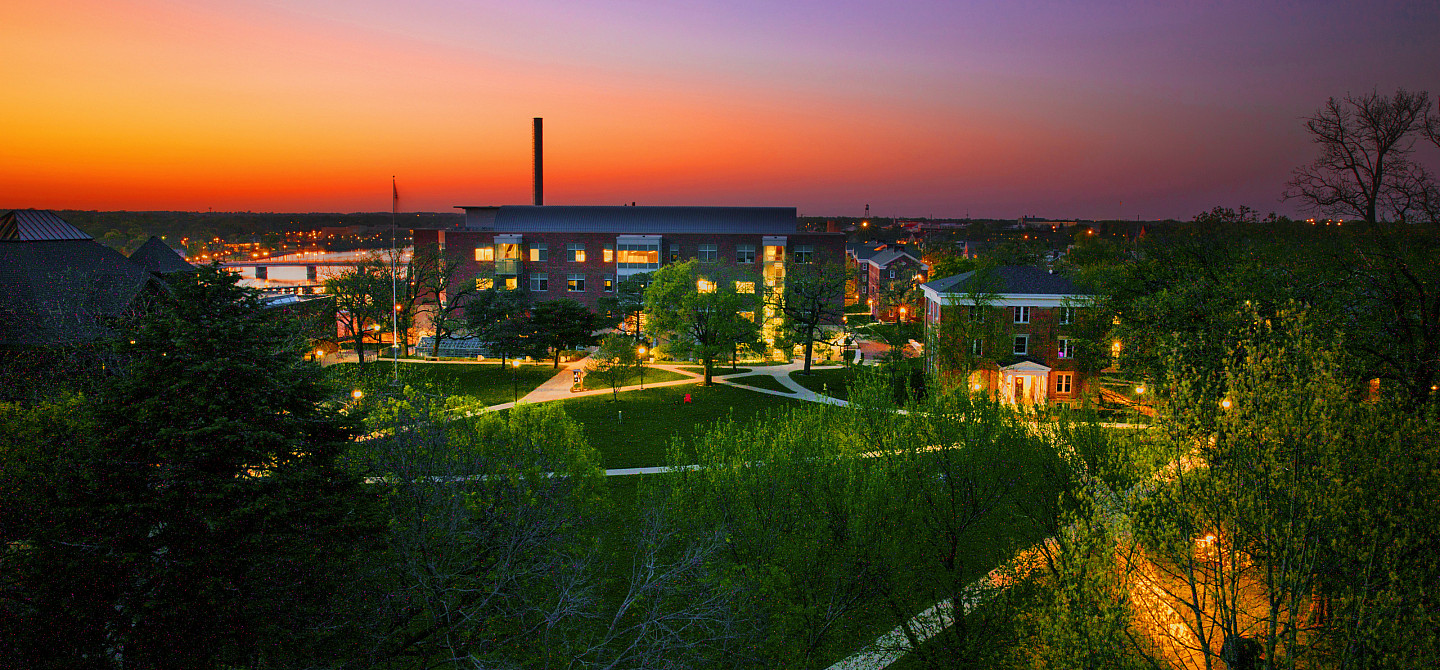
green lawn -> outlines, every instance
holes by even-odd
[[[567,413],[583,424],[587,441],[600,452],[603,466],[608,469],[666,465],[666,451],[672,438],[679,436],[688,442],[697,428],[730,416],[739,421],[747,421],[764,410],[796,401],[722,385],[707,386],[682,385],[624,392],[614,402],[609,395],[588,396],[561,401]],[[689,405],[682,401],[688,393],[693,401]]]
[[[848,389],[855,376],[854,369],[845,367],[812,367],[811,373],[807,375],[800,371],[790,372],[790,378],[809,390],[843,400],[848,398]]]
[[[548,364],[522,365],[517,368],[503,367],[497,362],[493,364],[427,363],[399,363],[398,370],[401,384],[416,386],[426,385],[442,394],[474,396],[480,404],[489,405],[511,402],[517,393],[521,397],[558,373]],[[383,388],[389,385],[395,366],[388,361],[383,363],[367,363],[363,366],[352,363],[343,363],[330,366],[325,369],[334,379],[366,390]]]
[[[750,386],[788,393],[793,393],[793,391],[783,385],[776,379],[774,375],[760,374],[731,378],[729,381]]]

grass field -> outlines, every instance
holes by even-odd
[[[427,386],[436,392],[451,395],[463,395],[475,397],[480,404],[489,405],[511,402],[517,393],[522,397],[557,373],[549,364],[522,365],[517,368],[503,367],[497,363],[492,364],[428,363],[399,363],[398,368],[400,383],[404,385]],[[335,378],[363,389],[378,388],[389,384],[394,368],[390,362],[372,363],[362,366],[352,363],[344,363],[330,366],[325,370]]]
[[[811,373],[807,375],[800,371],[790,372],[790,378],[809,390],[843,400],[848,398],[848,389],[855,376],[854,369],[842,367],[832,367],[816,368],[812,367]]]
[[[732,378],[728,381],[755,387],[787,393],[794,393],[790,389],[781,384],[773,375],[757,374]]]
[[[729,417],[745,422],[767,409],[796,401],[722,385],[706,387],[682,385],[624,392],[614,401],[607,395],[588,396],[561,401],[566,412],[584,425],[584,432],[588,442],[600,452],[602,465],[608,469],[665,465],[668,445],[674,436],[689,441],[696,429]],[[689,404],[683,402],[687,394],[692,398]]]

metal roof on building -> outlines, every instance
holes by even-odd
[[[92,240],[93,238],[48,210],[18,209],[0,215],[0,241],[47,241]]]
[[[1001,266],[992,270],[997,285],[985,291],[1000,294],[1045,295],[1086,295],[1088,294],[1066,278],[1032,266]],[[922,288],[928,289],[937,293],[963,293],[971,290],[970,283],[981,270],[943,278],[922,284]]]
[[[522,233],[561,232],[622,233],[636,234],[659,233],[773,234],[784,235],[798,233],[796,209],[787,207],[581,206],[502,206],[496,207],[463,207],[467,213],[467,229]]]

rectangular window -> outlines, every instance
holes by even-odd
[[[1028,335],[1023,334],[1014,336],[1014,344],[1013,353],[1017,355],[1024,355],[1028,354]]]
[[[585,274],[569,274],[567,282],[567,291],[572,292],[585,292]]]
[[[533,292],[544,291],[548,291],[548,273],[532,273],[530,277],[530,290]]]
[[[268,267],[264,266],[255,266],[255,279],[268,279]]]
[[[755,320],[755,313],[752,311],[745,312],[739,312],[738,314],[740,317],[752,322],[756,321]]]
[[[970,343],[970,353],[977,356],[983,353],[983,339],[972,339]]]
[[[615,277],[612,275],[605,275],[602,283],[604,292],[613,292],[615,284]]]
[[[697,259],[703,262],[713,262],[718,260],[718,244],[699,244],[697,254]]]
[[[532,262],[544,262],[548,260],[548,247],[547,243],[531,243],[529,249],[529,260]]]
[[[498,258],[504,260],[520,260],[520,244],[516,243],[503,243],[498,245]]]
[[[603,263],[611,263],[615,262],[615,246],[610,244],[605,244],[602,249],[603,257]]]
[[[518,289],[518,277],[514,276],[507,276],[504,280],[504,290],[511,291]]]
[[[669,245],[669,263],[677,263],[680,259],[680,245],[677,243],[673,243]]]
[[[764,260],[767,262],[779,262],[784,260],[784,247],[777,245],[764,245]]]
[[[1074,323],[1076,316],[1076,308],[1072,307],[1061,307],[1059,310],[1059,323],[1062,325],[1066,325]]]
[[[699,279],[697,282],[697,291],[700,293],[714,293],[717,287],[714,282],[704,279]]]
[[[493,246],[475,247],[475,260],[485,262],[493,262],[495,258]]]
[[[631,244],[620,244],[618,251],[618,265],[619,269],[642,270],[653,270],[659,268],[659,245]]]
[[[569,262],[585,262],[586,258],[585,251],[585,247],[583,243],[567,243],[567,257]]]
[[[1030,313],[1031,307],[1027,306],[1013,306],[1014,323],[1021,324],[1030,322]]]
[[[475,279],[476,291],[487,291],[493,288],[493,278],[484,277]]]
[[[736,264],[751,264],[755,263],[756,253],[755,245],[739,245],[736,249]]]
[[[894,268],[890,268],[889,271],[889,277],[887,278],[892,279],[892,280],[896,278],[896,269]]]
[[[969,306],[969,317],[971,322],[983,322],[984,318],[985,308],[982,306]]]
[[[1074,357],[1074,346],[1072,338],[1059,338],[1058,357],[1064,359],[1069,359]]]
[[[755,294],[755,282],[751,281],[735,281],[735,289],[736,293],[745,294]]]
[[[1073,374],[1067,373],[1058,373],[1056,376],[1056,384],[1055,391],[1058,393],[1067,394],[1071,393],[1072,387]]]
[[[317,266],[306,266],[307,281],[316,281],[318,278],[318,273]]]
[[[807,264],[812,261],[813,253],[813,245],[795,245],[793,252],[794,263]],[[894,277],[892,269],[892,279]]]

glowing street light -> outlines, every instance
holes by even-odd
[[[359,389],[352,390],[352,398],[358,401],[358,400],[362,399],[364,395],[363,391]]]
[[[1221,401],[1220,406],[1225,410],[1231,409],[1232,405],[1232,400],[1226,398]]]

